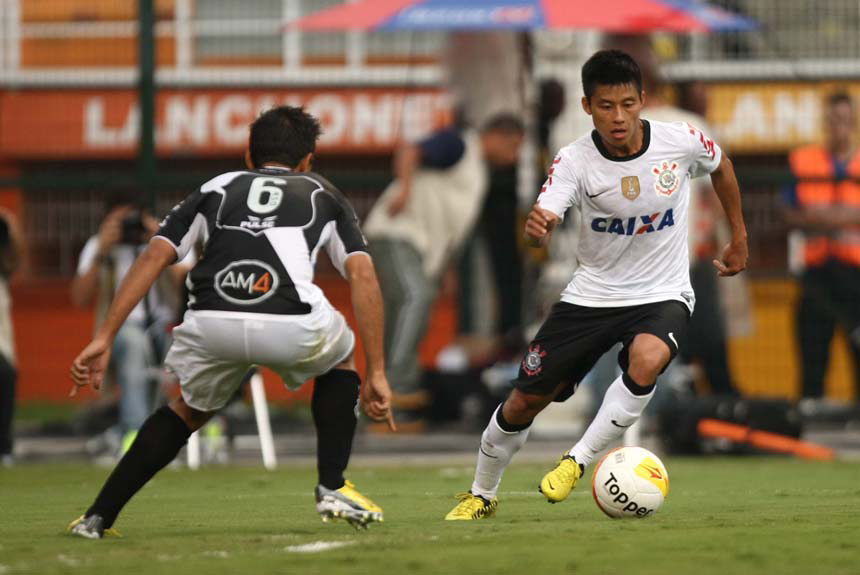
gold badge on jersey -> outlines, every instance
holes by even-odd
[[[621,190],[624,197],[631,201],[635,200],[640,194],[640,185],[638,176],[627,176],[621,178]]]

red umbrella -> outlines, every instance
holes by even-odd
[[[340,30],[349,29],[372,30],[421,29],[518,29],[559,28],[596,29],[620,33],[645,33],[659,30],[680,32],[737,30],[755,28],[755,22],[718,8],[692,0],[611,0],[600,2],[581,0],[360,0],[336,6],[305,17],[290,24],[306,30]]]

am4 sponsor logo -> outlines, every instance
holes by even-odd
[[[674,218],[672,209],[667,209],[665,213],[659,212],[624,219],[618,218],[594,218],[591,223],[591,229],[596,232],[623,235],[629,236],[650,233],[661,230],[666,227],[674,226]]]
[[[215,276],[215,290],[226,301],[239,305],[251,305],[259,303],[272,296],[276,291],[279,284],[279,279],[277,274],[271,266],[258,260],[240,260],[230,264],[218,272]]]

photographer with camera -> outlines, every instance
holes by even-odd
[[[112,352],[111,367],[115,382],[119,388],[119,420],[117,426],[108,430],[103,438],[113,455],[119,455],[132,440],[137,430],[154,409],[157,393],[153,375],[160,366],[169,345],[168,330],[176,320],[182,281],[190,267],[189,262],[183,261],[167,270],[129,316],[116,337]],[[71,299],[76,306],[83,307],[96,303],[96,330],[101,323],[114,295],[137,257],[145,248],[148,241],[158,229],[158,221],[149,213],[127,198],[119,198],[110,206],[97,234],[88,239],[80,255],[77,272],[71,287]]]

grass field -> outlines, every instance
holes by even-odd
[[[205,468],[198,472],[165,470],[130,503],[116,524],[124,538],[89,541],[65,536],[64,526],[88,505],[107,473],[104,469],[67,465],[21,466],[0,472],[0,575],[70,573],[129,575],[139,573],[234,574],[386,574],[509,573],[521,575],[554,574],[794,574],[860,574],[860,464],[803,462],[774,458],[667,459],[672,491],[658,515],[645,520],[609,520],[594,506],[587,481],[564,503],[550,507],[535,490],[545,467],[513,464],[504,479],[497,518],[473,522],[446,523],[441,519],[454,504],[453,494],[470,486],[472,469],[465,467],[356,468],[350,475],[357,486],[386,509],[386,522],[359,533],[344,523],[322,524],[315,513],[311,494],[316,476],[311,468],[283,468],[271,474],[255,467]],[[344,543],[343,547],[315,553],[294,551],[296,547],[322,541]]]

